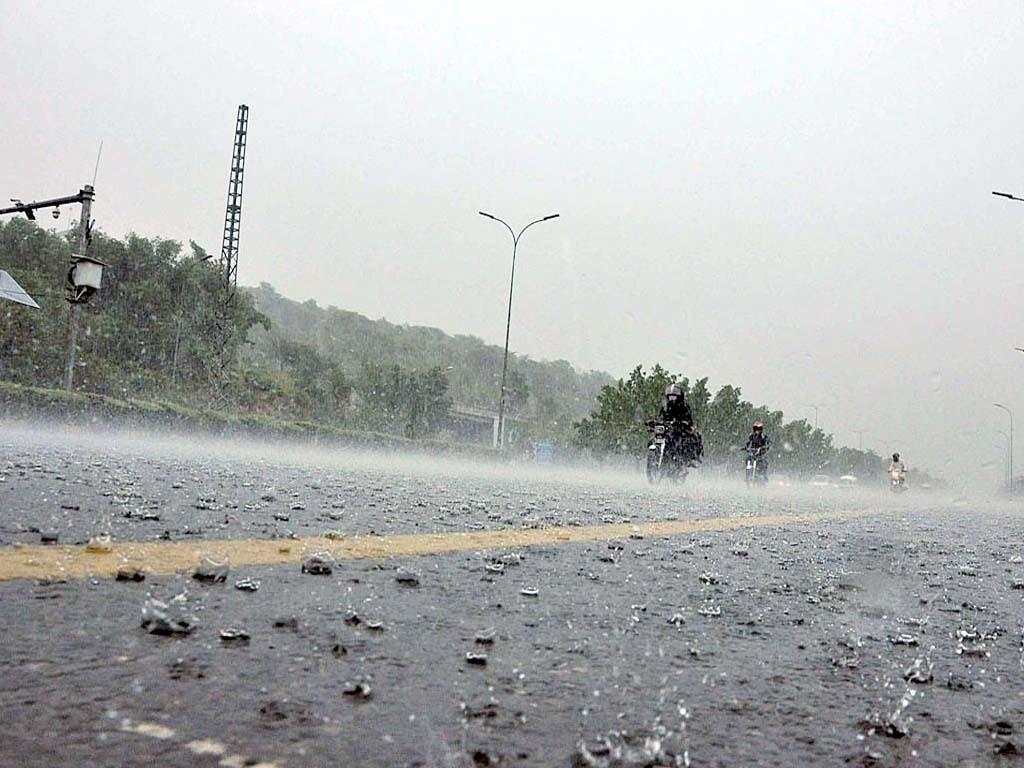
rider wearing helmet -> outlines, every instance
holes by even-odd
[[[673,441],[673,449],[687,462],[699,461],[703,453],[703,445],[701,435],[696,431],[691,410],[685,399],[682,389],[677,383],[673,382],[666,387],[662,406],[659,412],[658,421],[673,425],[676,429],[675,437]]]
[[[663,403],[659,415],[659,420],[665,422],[679,421],[692,424],[693,420],[691,410],[686,402],[682,389],[677,383],[673,382],[665,389]]]
[[[905,467],[904,463],[900,460],[900,454],[897,452],[892,454],[892,459],[890,464],[889,471],[898,470],[901,472],[905,471]]]
[[[770,445],[770,440],[764,433],[764,424],[760,421],[756,421],[752,427],[752,432],[747,441],[744,447],[749,452],[760,450],[761,454],[765,453]]]

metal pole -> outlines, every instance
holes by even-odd
[[[498,428],[499,438],[499,445],[503,450],[505,442],[504,417],[506,390],[507,367],[509,350],[510,328],[514,281],[515,265],[517,252],[518,236],[514,236],[513,241],[513,255],[512,259],[508,308],[502,372],[500,389],[499,412],[499,424]]]
[[[1007,456],[1005,471],[1007,486],[1009,487],[1011,480],[1009,461],[1008,462],[1009,456]],[[1006,433],[1001,430],[996,430],[996,433],[1004,438],[1007,442],[1007,446],[1009,447],[1009,437]]]
[[[815,414],[814,425],[814,429],[816,430],[818,429],[819,413],[820,404],[807,404],[806,408],[807,407],[813,409]]]
[[[68,393],[72,392],[73,388],[74,370],[78,331],[78,305],[74,303],[69,303],[69,324],[67,357],[65,373],[65,388]],[[78,253],[83,256],[87,255],[89,235],[89,223],[91,219],[91,204],[93,197],[93,189],[92,185],[86,185],[81,192],[81,218],[79,232]]]
[[[509,224],[503,220],[486,212],[480,211],[481,215],[501,223],[508,229],[513,239],[513,252],[511,272],[507,319],[499,404],[498,427],[498,447],[504,450],[505,440],[504,417],[506,390],[507,367],[509,351],[510,328],[515,268],[518,241],[526,230],[535,224],[559,217],[559,214],[549,215],[531,222],[525,226],[516,234]]]
[[[1009,488],[1012,493],[1013,487],[1013,437],[1014,433],[1013,418],[1013,414],[1010,408],[1000,403],[994,403],[994,406],[1006,411],[1009,417],[1009,454],[1008,458],[1009,476]]]

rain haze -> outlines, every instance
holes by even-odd
[[[6,1],[0,37],[0,65],[4,71],[2,179],[6,192],[37,200],[90,181],[99,141],[104,141],[95,215],[102,230],[195,241],[218,252],[235,106],[245,102],[251,111],[239,278],[241,284],[271,283],[286,296],[502,343],[511,242],[503,227],[476,214],[481,208],[518,225],[556,211],[562,218],[533,228],[521,240],[511,338],[513,351],[622,375],[640,362],[743,387],[744,397],[813,421],[809,403],[820,403],[820,425],[847,445],[903,450],[908,461],[955,479],[962,474],[993,486],[1002,474],[999,400],[1024,414],[1024,372],[1019,245],[1024,229],[1024,205],[990,196],[992,189],[1024,194],[1024,159],[1020,139],[1023,15],[1017,2],[662,4],[481,4],[27,3]]]
[[[1024,153],[1021,142],[1024,6],[1017,2],[911,3],[81,3],[0,0],[3,142],[0,156],[0,768],[102,765],[610,768],[797,765],[904,766],[995,765],[1024,753],[1024,473],[1013,471],[1013,413],[1024,416],[1020,244],[1024,228]],[[514,304],[509,308],[514,232],[527,225],[515,261]]]

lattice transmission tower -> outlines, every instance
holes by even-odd
[[[228,189],[220,262],[220,270],[223,282],[225,304],[229,305],[233,302],[236,290],[244,172],[248,118],[248,106],[243,104],[238,106],[234,143]]]

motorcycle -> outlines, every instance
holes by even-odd
[[[700,436],[687,424],[666,423],[652,420],[647,422],[647,428],[650,435],[646,461],[646,477],[651,484],[655,484],[664,479],[670,479],[679,482],[684,481],[699,454]]]
[[[749,449],[747,453],[746,466],[746,482],[748,486],[757,483],[766,484],[768,480],[767,473],[767,462],[764,457],[767,450],[766,445],[761,447]]]
[[[906,490],[906,470],[899,467],[894,467],[889,470],[890,478],[890,488],[892,492],[899,493]]]

